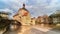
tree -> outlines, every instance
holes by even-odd
[[[9,24],[8,20],[9,22],[8,15],[11,13],[8,13],[0,12],[0,30],[2,30],[6,28],[8,26],[6,25],[10,25]]]

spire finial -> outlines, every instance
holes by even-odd
[[[25,8],[25,4],[23,2],[23,8]]]

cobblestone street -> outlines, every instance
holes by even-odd
[[[42,24],[40,25],[28,26],[23,26],[19,29],[16,31],[8,31],[5,33],[3,34],[59,34],[59,32],[57,32],[54,30],[52,30],[53,28],[46,26],[45,26]]]
[[[8,31],[4,34],[53,34],[51,33],[56,34],[58,33],[56,32],[50,29],[53,29],[50,27],[45,26],[45,27],[42,25],[36,25],[34,26],[22,26],[22,28],[16,31]],[[50,32],[50,30],[51,30],[51,31]]]

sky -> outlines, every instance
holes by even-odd
[[[60,10],[60,0],[0,0],[0,11],[3,11],[12,13],[12,15],[10,16],[12,16],[18,12],[19,8],[21,8],[24,2],[26,5],[26,9],[29,10],[30,13],[32,17],[36,17],[47,14],[47,15],[51,15],[53,13],[57,10]]]

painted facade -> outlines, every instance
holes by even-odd
[[[29,11],[25,8],[25,4],[23,4],[23,7],[19,9],[17,14],[13,16],[13,19],[18,21],[22,23],[22,25],[30,25],[31,23],[31,17]]]

